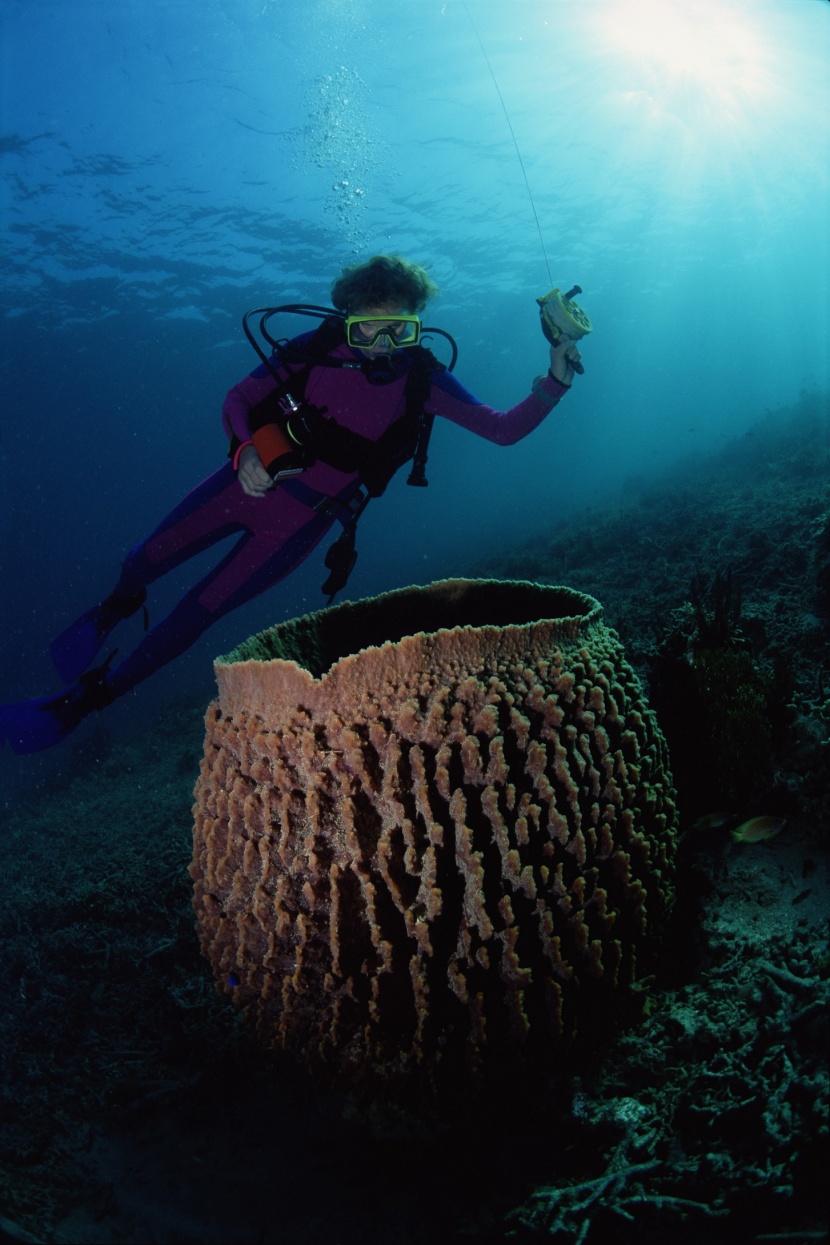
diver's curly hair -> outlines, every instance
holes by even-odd
[[[333,305],[337,310],[350,314],[363,309],[390,305],[416,313],[423,310],[430,299],[438,293],[438,289],[423,267],[394,255],[375,255],[367,261],[345,268],[332,286],[331,295]]]

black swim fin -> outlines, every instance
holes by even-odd
[[[69,683],[79,678],[96,656],[110,634],[119,623],[134,614],[146,601],[146,590],[142,589],[131,597],[120,597],[113,593],[103,602],[87,611],[51,643],[50,650],[54,666],[63,680]]]
[[[61,695],[0,706],[0,742],[7,742],[16,754],[22,755],[44,750],[60,742],[70,734],[90,712],[103,708],[113,701],[113,697],[106,683],[111,656],[103,665],[83,676],[76,686]]]

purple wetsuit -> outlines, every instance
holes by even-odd
[[[120,695],[189,647],[216,619],[267,590],[295,569],[322,539],[335,520],[331,514],[320,514],[278,485],[262,497],[249,497],[241,490],[231,461],[197,486],[126,559],[116,592],[124,598],[132,596],[165,573],[229,535],[241,536],[229,552],[145,638],[127,659],[109,674],[107,682],[114,696]],[[373,441],[404,415],[406,379],[411,361],[405,349],[392,355],[393,371],[385,384],[372,383],[362,371],[317,365],[312,368],[304,391],[307,401],[327,409],[328,417]],[[436,371],[424,407],[426,412],[448,419],[499,445],[512,445],[534,430],[569,388],[548,375],[534,382],[532,393],[507,412],[499,412],[476,399],[446,371]],[[230,390],[223,406],[223,422],[233,448],[251,439],[249,413],[278,387],[269,369],[263,365]],[[331,497],[349,498],[359,488],[360,478],[318,461],[298,478],[310,488]],[[331,351],[331,358],[363,359],[344,343]]]

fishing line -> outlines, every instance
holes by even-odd
[[[507,109],[493,69],[485,48],[466,1],[462,0],[467,15],[480,47],[491,76],[503,110],[521,168],[537,229],[549,279],[552,285],[553,281],[540,223],[523,160]]]

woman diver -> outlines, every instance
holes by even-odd
[[[325,558],[330,574],[324,588],[330,599],[344,584],[355,558],[354,535],[357,518],[371,496],[378,496],[402,463],[413,460],[409,483],[423,484],[428,434],[434,416],[444,417],[499,445],[512,445],[533,431],[567,391],[580,364],[577,346],[565,336],[551,344],[549,373],[535,380],[530,395],[503,413],[475,399],[421,344],[420,314],[438,290],[423,267],[393,255],[380,255],[345,269],[332,285],[332,309],[296,307],[321,319],[318,329],[287,342],[275,342],[264,328],[269,315],[280,309],[263,309],[262,332],[274,349],[269,358],[246,329],[264,363],[228,392],[222,420],[230,442],[229,461],[200,484],[127,556],[112,594],[82,615],[51,646],[53,662],[70,690],[48,698],[0,706],[0,736],[19,754],[44,749],[62,740],[92,711],[102,709],[189,648],[216,620],[274,586],[302,563],[336,522],[343,530]],[[117,624],[143,608],[149,586],[159,577],[233,533],[240,537],[228,553],[119,664],[91,665]]]

